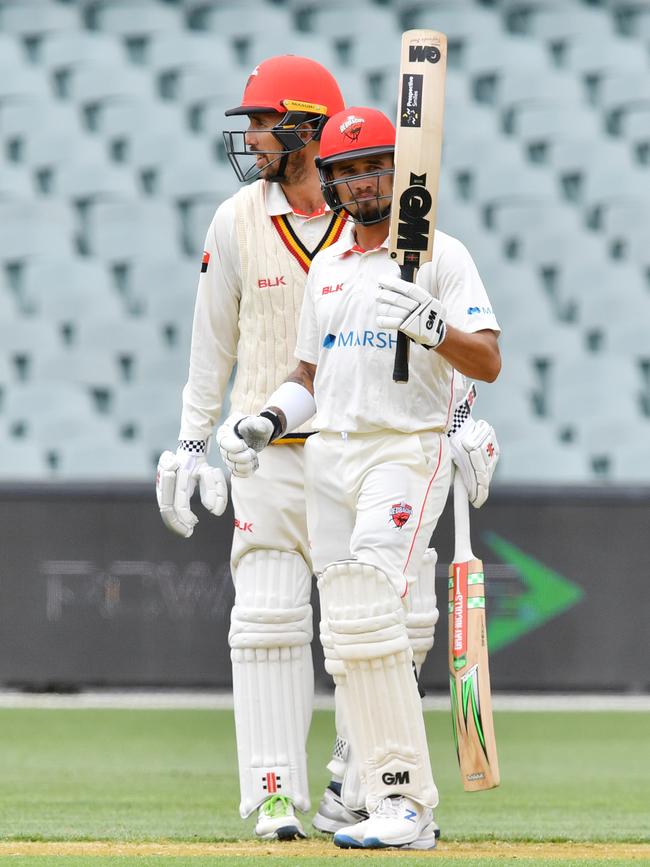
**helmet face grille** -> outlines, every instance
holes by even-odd
[[[301,111],[287,111],[276,125],[260,132],[271,133],[278,144],[274,149],[252,150],[246,141],[246,130],[229,130],[223,132],[226,154],[239,180],[245,183],[258,179],[263,175],[268,180],[274,181],[281,180],[284,176],[289,155],[306,147],[311,141],[318,140],[327,119],[324,115],[316,115]],[[261,153],[276,158],[269,160],[265,165],[257,166],[257,158]],[[304,136],[306,130],[310,130],[310,135]],[[270,171],[274,165],[276,171]]]
[[[337,215],[344,211],[357,223],[364,225],[371,225],[381,222],[389,217],[392,200],[392,191],[382,193],[380,189],[381,177],[394,175],[394,167],[362,173],[337,180],[333,179],[331,167],[317,160],[324,200]],[[363,196],[355,195],[353,185],[361,184],[364,188]]]

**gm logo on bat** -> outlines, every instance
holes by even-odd
[[[428,45],[409,45],[409,62],[424,62],[437,63],[441,57],[441,52],[436,46]]]

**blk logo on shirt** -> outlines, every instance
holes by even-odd
[[[322,295],[326,295],[335,293],[343,291],[343,283],[338,283],[334,285],[323,286],[321,292]]]
[[[281,276],[261,278],[258,281],[258,288],[274,288],[278,286],[287,286],[284,275],[279,275]]]

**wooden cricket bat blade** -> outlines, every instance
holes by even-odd
[[[466,792],[493,788],[499,785],[500,778],[494,729],[489,672],[483,563],[472,554],[469,533],[469,508],[466,489],[457,470],[454,479],[455,552],[449,572],[449,667],[452,720],[454,738],[463,785]]]
[[[389,256],[399,265],[402,278],[413,283],[420,265],[431,260],[436,220],[436,210],[440,169],[447,49],[447,40],[444,34],[433,30],[415,29],[402,34],[396,128],[395,167],[389,238]],[[393,378],[394,382],[408,382],[409,340],[402,332],[398,332]]]

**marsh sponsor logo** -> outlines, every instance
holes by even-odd
[[[492,307],[478,306],[469,306],[467,309],[467,314],[471,316],[472,315],[480,314],[487,315],[493,315]]]
[[[388,332],[382,331],[377,332],[369,330],[362,331],[352,330],[347,331],[342,331],[335,334],[329,333],[324,339],[322,344],[325,349],[342,348],[357,348],[368,347],[380,349],[394,348],[397,342],[396,335]]]

